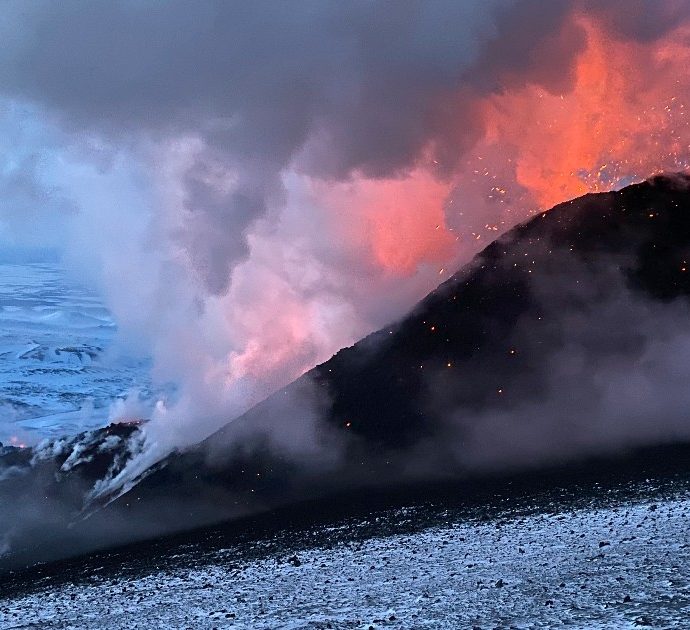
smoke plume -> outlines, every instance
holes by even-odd
[[[370,3],[308,2],[299,4],[203,2],[118,2],[91,4],[69,1],[4,2],[0,25],[0,83],[2,139],[0,235],[7,243],[57,246],[75,275],[100,287],[120,327],[120,342],[154,358],[154,379],[174,384],[177,394],[151,408],[152,459],[170,447],[196,441],[341,348],[400,314],[499,233],[541,209],[578,194],[616,187],[663,169],[686,168],[690,135],[685,107],[690,95],[690,3],[685,0],[592,0]]]

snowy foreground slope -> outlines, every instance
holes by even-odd
[[[686,627],[690,616],[690,532],[687,526],[690,503],[690,482],[677,480],[648,481],[617,490],[594,485],[565,498],[552,492],[515,500],[508,494],[493,501],[493,507],[449,508],[434,503],[375,511],[368,515],[300,529],[284,529],[255,537],[210,530],[162,547],[160,542],[44,568],[5,579],[0,594],[0,628],[422,628],[665,627]]]

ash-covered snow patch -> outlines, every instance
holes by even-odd
[[[356,530],[376,528],[378,520],[363,519],[357,526],[323,528],[276,544],[276,538],[211,551],[196,544],[179,547],[166,564],[124,568],[117,572],[93,565],[87,576],[57,584],[46,581],[0,599],[0,628],[48,627],[55,628],[155,628],[164,627],[237,628],[537,628],[561,626],[579,628],[686,627],[690,614],[690,533],[687,527],[689,496],[685,489],[679,496],[596,507],[563,508],[549,513],[508,511],[488,519],[440,513],[435,525],[422,530],[360,538]],[[390,510],[382,520],[415,519],[415,511]],[[318,545],[304,543],[319,538]]]

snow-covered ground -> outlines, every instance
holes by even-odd
[[[0,628],[15,628],[536,628],[559,627],[582,628],[687,627],[690,619],[690,532],[687,526],[690,497],[686,488],[668,496],[605,504],[593,502],[550,510],[508,510],[488,518],[440,511],[427,528],[405,528],[420,517],[416,508],[389,510],[385,515],[314,530],[269,537],[258,541],[204,551],[202,543],[184,544],[169,552],[167,563],[158,555],[132,569],[136,551],[114,571],[107,554],[82,566],[79,577],[40,580],[3,598],[0,581]]]
[[[111,402],[135,386],[149,388],[148,361],[120,356],[111,351],[116,328],[110,314],[96,294],[70,281],[56,263],[35,263],[31,264],[0,264],[0,443],[36,442],[45,437],[58,437],[105,424]]]

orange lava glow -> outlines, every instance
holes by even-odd
[[[690,143],[687,108],[690,104],[690,80],[684,70],[690,67],[690,31],[681,28],[660,42],[644,43],[616,40],[587,18],[579,17],[579,22],[587,34],[587,46],[576,61],[574,87],[566,94],[552,94],[535,85],[491,97],[485,102],[486,142],[504,145],[512,156],[515,182],[524,188],[541,208],[548,208],[559,202],[587,193],[610,189],[664,170],[682,170],[687,168]]]
[[[439,264],[447,260],[452,253],[455,237],[445,224],[444,203],[450,190],[450,183],[437,180],[426,170],[419,169],[402,179],[357,179],[350,183],[331,185],[320,194],[335,215],[340,231],[349,241],[362,244],[369,251],[374,263],[390,274],[411,275],[421,263]]]

